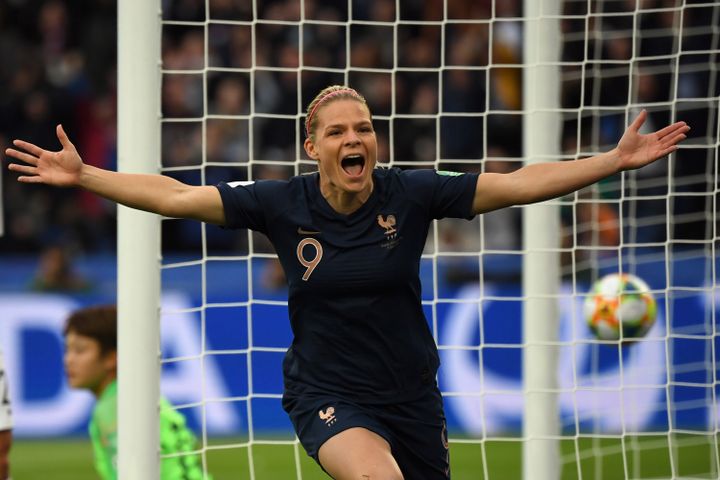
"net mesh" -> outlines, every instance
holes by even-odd
[[[619,174],[559,200],[562,219],[562,281],[558,373],[560,468],[562,478],[718,478],[718,460],[716,227],[718,194],[720,6],[715,2],[667,0],[561,1],[561,79],[562,159],[586,157],[612,149],[628,123],[643,108],[650,112],[644,133],[681,119],[693,127],[679,152],[642,170]],[[364,94],[373,113],[381,165],[409,168],[427,167],[442,170],[507,173],[522,166],[522,123],[523,15],[520,1],[278,0],[185,2],[166,0],[163,12],[162,95],[162,171],[190,184],[288,177],[317,169],[302,149],[304,108],[327,84],[347,84]],[[198,396],[174,401],[196,423],[207,468],[212,472],[228,461],[242,478],[323,478],[306,459],[280,406],[282,356],[290,341],[283,276],[267,239],[249,231],[229,231],[183,220],[163,220],[163,345],[163,392],[172,397],[174,378],[196,378]],[[423,304],[444,362],[438,375],[450,425],[454,476],[467,478],[517,478],[520,474],[523,407],[521,309],[521,208],[513,207],[467,220],[444,220],[433,225],[422,260]],[[581,307],[592,281],[617,270],[635,274],[648,281],[660,306],[656,326],[640,341],[630,346],[596,340],[587,328]],[[199,333],[197,345],[182,344],[179,324]]]

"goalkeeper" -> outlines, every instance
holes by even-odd
[[[376,165],[378,145],[368,105],[360,94],[347,86],[330,86],[319,93],[307,108],[305,148],[307,155],[318,163],[318,173],[294,177],[287,181],[271,180],[192,187],[165,176],[116,173],[84,164],[61,126],[56,127],[62,150],[50,151],[17,139],[6,154],[22,162],[9,165],[21,182],[80,187],[125,205],[171,217],[189,218],[233,228],[248,228],[265,233],[275,248],[288,280],[290,320],[294,336],[283,363],[285,388],[282,402],[306,451],[335,479],[448,479],[450,475],[447,435],[442,400],[435,380],[440,358],[423,312],[419,271],[420,259],[431,221],[445,217],[471,218],[475,215],[516,204],[527,204],[565,195],[615,173],[644,166],[673,152],[690,128],[682,121],[645,136],[638,132],[647,115],[643,111],[628,128],[614,150],[582,160],[530,165],[508,174],[458,174],[428,170],[378,169]]]
[[[64,328],[65,346],[64,363],[69,384],[75,388],[88,389],[97,399],[89,426],[89,431],[94,450],[96,470],[103,480],[117,480],[116,458],[117,446],[117,313],[115,306],[96,306],[77,310],[70,315]],[[163,458],[161,464],[161,480],[208,480],[210,476],[203,476],[203,467],[198,455],[192,452],[196,447],[196,439],[186,426],[184,417],[172,408],[163,397],[160,402],[160,438],[162,455],[186,453],[182,455]]]

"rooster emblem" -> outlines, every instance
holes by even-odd
[[[334,423],[336,419],[335,414],[334,416],[335,411],[334,407],[330,406],[324,412],[321,408],[318,413],[320,419],[325,421],[326,425],[329,426]]]
[[[382,215],[378,215],[377,218],[378,223],[381,227],[385,229],[385,236],[389,236],[396,232],[396,230],[394,227],[396,224],[396,219],[394,215],[391,214],[384,218]]]

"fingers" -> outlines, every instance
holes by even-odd
[[[9,156],[22,161],[31,165],[37,165],[38,159],[36,156],[27,153],[12,149],[8,148],[5,152],[7,156]]]
[[[45,150],[31,143],[21,140],[17,139],[13,141],[13,145],[26,151],[30,153],[36,157],[39,157]]]
[[[684,132],[678,132],[680,133],[676,133],[672,136],[666,139],[664,138],[662,141],[662,146],[665,147],[674,145],[686,139],[687,137]]]
[[[661,149],[655,157],[657,159],[665,157],[680,148],[676,145],[687,138],[686,132],[691,128],[679,121],[678,123],[665,128],[668,132],[661,140],[659,146]]]
[[[18,181],[24,183],[44,183],[44,180],[39,176],[21,176],[17,178]]]
[[[659,152],[656,158],[659,159],[664,157],[668,155],[677,150],[678,150],[678,146],[677,145],[673,145]]]
[[[36,175],[37,169],[36,167],[32,166],[16,164],[13,163],[8,166],[9,170],[20,173],[28,175]]]
[[[656,133],[660,139],[664,139],[666,136],[675,134],[677,131],[681,131],[681,133],[685,133],[689,131],[690,127],[686,123],[681,121],[682,122],[677,122],[666,127],[656,132]]]
[[[629,129],[637,133],[644,123],[647,117],[647,111],[643,109],[640,113],[633,121],[629,127]]]
[[[38,169],[35,165],[37,164],[37,158],[25,153],[10,149],[6,149],[6,153],[9,155],[32,164],[30,165],[24,165],[12,163],[7,166],[9,170],[23,174],[17,178],[18,181],[24,183],[44,183],[43,179],[38,174]]]
[[[74,149],[74,145],[72,143],[69,139],[61,124],[58,124],[56,128],[56,134],[60,142],[64,149]]]

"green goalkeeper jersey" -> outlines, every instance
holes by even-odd
[[[96,469],[103,480],[117,480],[117,382],[113,381],[102,393],[95,406],[89,426],[89,432],[93,446]],[[189,452],[196,448],[196,441],[195,437],[185,424],[185,419],[179,412],[175,411],[165,399],[161,397],[160,406],[160,438],[162,455]],[[209,475],[204,476],[201,461],[197,453],[161,459],[161,480],[212,480]]]

